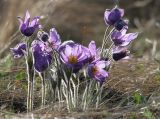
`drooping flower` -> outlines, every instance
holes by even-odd
[[[113,25],[122,18],[124,14],[124,10],[119,8],[114,8],[110,10],[108,9],[106,10],[104,14],[104,19],[107,25]]]
[[[128,47],[114,47],[113,49],[112,56],[115,61],[117,61],[125,58],[129,56],[130,52],[127,48]]]
[[[82,68],[85,62],[86,62],[87,56],[84,50],[82,45],[69,43],[66,43],[66,45],[61,47],[60,48],[59,53],[60,51],[60,58],[64,64],[68,67],[73,69],[73,72],[75,72]]]
[[[11,48],[11,52],[13,53],[14,58],[19,58],[23,56],[24,56],[24,54],[26,50],[26,44],[24,43],[20,43],[18,44],[13,48]]]
[[[38,30],[37,36],[41,41],[46,42],[47,42],[49,38],[49,34],[46,32],[40,30],[39,32]]]
[[[20,24],[19,28],[22,34],[28,37],[32,35],[37,28],[41,28],[41,25],[38,23],[40,18],[37,16],[32,19],[31,21],[30,16],[30,15],[28,11],[26,11],[25,17],[23,21],[23,18],[19,17],[18,18],[18,19],[20,23]]]
[[[111,34],[111,38],[114,43],[115,46],[125,46],[129,45],[131,41],[133,41],[136,37],[137,39],[138,33],[130,33],[126,34],[127,30],[128,29],[123,29],[120,31],[115,31]]]
[[[32,47],[34,62],[34,66],[36,70],[36,71],[41,72],[45,71],[49,66],[51,64],[52,58],[51,54],[48,52],[47,51],[45,48],[46,48],[45,44],[43,42],[36,40],[35,39],[32,43]]]
[[[128,28],[128,22],[130,21],[121,19],[114,24],[115,29],[119,31],[125,28]]]
[[[88,67],[87,71],[89,76],[94,79],[102,83],[103,83],[108,76],[108,72],[104,69],[107,68],[109,66],[110,62],[108,61],[101,60],[97,60],[93,62],[88,65]]]

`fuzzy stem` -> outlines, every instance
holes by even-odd
[[[109,39],[111,35],[115,29],[114,27],[110,32],[107,37],[106,36],[103,44],[103,49],[101,51],[101,56],[104,57],[104,53],[103,55],[104,52],[103,51],[105,48]]]
[[[31,57],[32,57],[32,56],[29,51],[30,46],[29,39],[28,37],[24,38],[26,39],[26,52],[25,56],[27,73],[28,87],[27,102],[27,112],[28,112],[32,111],[33,107],[33,88],[34,74],[33,65],[33,61]]]
[[[107,26],[106,30],[105,31],[105,32],[102,43],[101,49],[101,53],[102,53],[104,48],[106,37],[107,32],[110,26]]]
[[[42,102],[41,106],[43,107],[45,104],[46,91],[45,88],[45,77],[44,73],[39,73],[39,75],[41,79],[42,83],[41,82],[42,86],[42,91],[41,104]]]

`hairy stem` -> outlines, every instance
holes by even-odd
[[[28,88],[27,101],[27,112],[28,112],[32,111],[33,107],[33,87],[34,83],[33,85],[34,77],[34,73],[35,75],[33,68],[33,62],[31,53],[29,51],[30,46],[29,39],[30,38],[26,38],[26,47],[27,45],[26,50],[25,58],[26,62],[27,72]]]
[[[44,73],[39,73],[40,79],[41,77],[42,85],[42,91],[41,104],[42,102],[41,106],[43,107],[45,104],[46,94],[45,81],[45,77]]]

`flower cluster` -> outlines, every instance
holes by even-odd
[[[123,20],[122,18],[124,15],[124,10],[120,8],[119,9],[116,5],[116,7],[110,10],[106,9],[108,10],[105,11],[104,18],[106,25],[111,26],[113,26],[113,30],[112,31],[109,35],[112,42],[112,50],[111,54],[113,59],[116,61],[117,61],[126,57],[129,56],[129,52],[130,53],[128,49],[128,45],[135,39],[137,38],[138,34],[139,33],[128,33],[128,34],[126,33],[128,29],[128,20]]]
[[[105,61],[101,60],[100,56],[98,56],[98,50],[97,52],[95,41],[91,41],[88,47],[88,48],[80,44],[76,43],[72,41],[68,41],[61,43],[61,41],[60,37],[55,28],[51,28],[49,35],[47,32],[40,30],[37,35],[37,39],[33,41],[31,47],[33,54],[34,67],[36,71],[41,72],[45,71],[50,65],[52,61],[52,53],[55,49],[59,54],[60,58],[63,64],[67,67],[73,70],[75,73],[79,71],[82,67],[87,65],[88,66],[87,71],[89,76],[97,80],[98,81],[104,81],[104,79],[108,77],[108,72],[104,70],[109,65],[108,61]],[[22,22],[22,18],[18,17],[18,18],[20,22],[20,30],[23,35],[27,36],[27,37],[32,35],[37,28],[40,28],[39,22],[38,24],[39,17],[35,17],[31,22],[30,19],[30,15],[28,11],[27,11],[25,16],[25,20],[23,21]],[[25,43],[21,43],[16,46],[17,47],[11,49],[13,52],[14,57],[22,57],[24,54],[25,49],[26,51],[26,45]],[[101,64],[102,65],[98,66],[100,62]]]
[[[51,65],[56,63],[57,68],[60,67],[59,70],[64,67],[68,70],[75,74],[83,71],[86,79],[96,80],[98,83],[103,84],[109,75],[109,68],[113,60],[117,61],[126,57],[129,56],[130,52],[128,49],[129,44],[138,37],[138,33],[127,33],[128,27],[128,20],[121,19],[124,15],[124,10],[120,8],[116,7],[110,10],[107,9],[104,14],[104,18],[105,22],[108,27],[113,27],[113,29],[109,32],[108,37],[105,32],[102,47],[98,48],[97,49],[95,41],[91,41],[88,46],[88,47],[81,44],[75,42],[71,40],[62,42],[60,36],[55,28],[51,28],[49,33],[42,30],[42,26],[39,23],[39,17],[35,17],[30,21],[30,15],[28,11],[26,13],[25,18],[17,17],[20,23],[19,28],[21,32],[25,37],[25,41],[20,43],[13,48],[11,50],[15,58],[20,58],[25,56],[27,63],[28,78],[31,72],[30,70],[34,66],[34,70],[40,74],[47,70]],[[30,41],[30,36],[31,36],[38,30],[37,36],[34,40]],[[106,44],[109,38],[112,43],[109,48],[106,48]],[[34,65],[29,66],[29,59],[32,59],[32,64]],[[44,78],[41,74],[41,76],[44,81]],[[59,72],[64,73],[63,70]],[[27,98],[30,100],[32,97]],[[65,74],[64,78],[67,75]],[[55,61],[58,60],[58,62]],[[30,92],[29,95],[30,97]]]

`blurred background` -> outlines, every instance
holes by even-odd
[[[31,16],[41,16],[41,21],[40,21],[44,28],[44,30],[49,31],[50,28],[55,27],[58,31],[60,35],[62,40],[73,40],[80,43],[87,45],[91,40],[95,40],[98,46],[101,44],[104,33],[106,26],[104,22],[103,17],[105,9],[113,8],[118,1],[116,0],[22,0],[0,0],[0,58],[2,58],[9,52],[9,48],[14,46],[18,42],[21,40],[22,36],[18,29],[19,25],[18,21],[16,17],[21,16],[23,17],[26,10],[30,10]],[[137,57],[142,57],[146,54],[152,57],[158,57],[159,53],[160,43],[160,12],[159,14],[160,8],[160,0],[119,0],[119,6],[125,10],[125,18],[128,18],[130,20],[129,27],[129,32],[139,32],[140,34],[138,38],[133,44],[131,48],[133,54]]]

